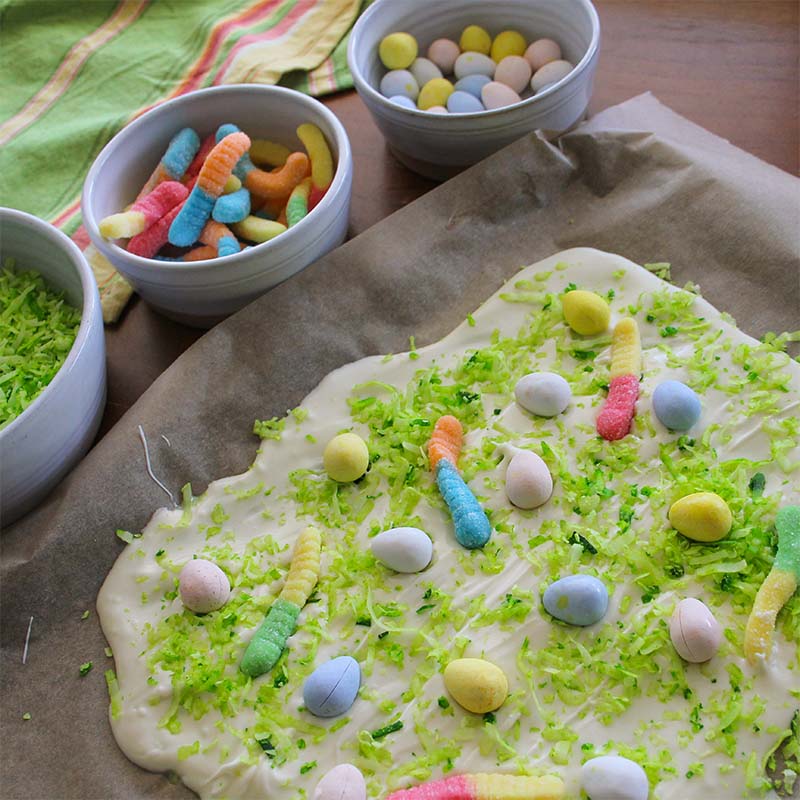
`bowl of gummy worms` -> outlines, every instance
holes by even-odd
[[[117,134],[98,155],[85,180],[82,201],[83,220],[93,244],[156,310],[176,320],[200,327],[209,327],[340,245],[346,237],[352,181],[352,155],[346,132],[334,114],[313,98],[282,87],[244,84],[205,89],[168,101],[145,113]]]

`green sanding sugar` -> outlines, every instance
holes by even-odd
[[[63,295],[50,289],[38,273],[15,271],[14,259],[8,258],[0,271],[0,429],[11,422],[27,408],[54,377],[65,360],[75,339],[81,318],[80,311],[67,303]]]

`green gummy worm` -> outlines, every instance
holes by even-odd
[[[306,216],[308,212],[306,199],[301,196],[295,196],[290,199],[286,208],[286,215],[288,227],[294,226]]]
[[[243,672],[253,678],[257,677],[271,670],[280,658],[288,639],[296,630],[297,622],[301,609],[295,604],[279,598],[275,602],[262,623],[253,636],[244,654],[240,667]]]
[[[793,573],[800,583],[800,506],[794,505],[781,508],[776,517],[775,524],[778,534],[778,547],[774,567],[787,572]]]

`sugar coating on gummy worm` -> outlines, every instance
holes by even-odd
[[[318,127],[310,123],[306,123],[299,126],[296,131],[308,154],[311,164],[311,180],[312,184],[307,203],[307,210],[312,210],[322,198],[332,182],[334,173],[333,158],[323,133]]]
[[[151,192],[156,186],[165,181],[178,181],[183,178],[198,153],[201,146],[199,135],[191,128],[184,128],[172,138],[160,162],[140,192],[137,199]]]
[[[609,441],[615,441],[623,438],[630,432],[639,393],[639,376],[641,369],[641,346],[638,325],[633,318],[625,318],[618,323],[614,331],[612,341],[612,358],[610,372],[611,379],[608,396],[597,419],[596,426],[599,435]]]
[[[189,191],[182,183],[175,181],[166,181],[156,186],[152,192],[137,199],[131,207],[126,211],[108,216],[101,220],[98,227],[101,235],[108,239],[129,238],[142,233],[153,225],[172,209],[181,203],[187,198]]]
[[[438,419],[428,446],[429,459],[441,494],[450,511],[454,524],[456,540],[465,548],[472,549],[483,547],[488,541],[491,535],[491,524],[476,498],[461,476],[456,466],[463,442],[463,430],[460,422],[454,416],[446,415]]]
[[[287,227],[292,227],[301,221],[308,214],[308,210],[309,197],[311,189],[311,178],[306,178],[293,189],[286,206]]]
[[[564,796],[564,785],[562,780],[555,776],[544,776],[538,777],[480,773],[455,776],[430,782],[408,789],[396,791],[387,796],[385,800],[561,800]]]
[[[299,535],[283,589],[262,623],[248,644],[240,666],[242,671],[253,679],[271,670],[280,658],[288,639],[295,631],[299,615],[319,580],[321,549],[321,534],[315,527],[309,526]]]

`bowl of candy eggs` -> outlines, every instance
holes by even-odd
[[[436,179],[445,179],[536,129],[551,137],[566,130],[583,118],[589,103],[599,53],[600,21],[590,0],[436,0],[408,0],[404,2],[376,0],[355,24],[348,44],[348,63],[358,92],[398,160],[417,173]]]
[[[210,327],[342,243],[346,237],[352,184],[352,155],[346,132],[334,114],[313,98],[282,87],[241,84],[198,90],[159,105],[124,128],[101,151],[87,175],[82,196],[83,222],[94,245],[131,284],[148,304],[166,316],[196,327]]]
[[[89,449],[97,432],[105,404],[106,382],[104,331],[99,295],[92,271],[78,247],[52,225],[22,211],[0,207],[0,329],[4,330],[0,340],[0,528],[5,528],[37,505]]]

